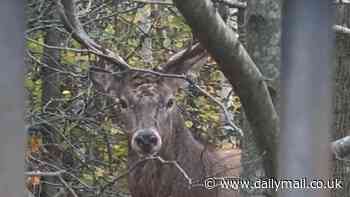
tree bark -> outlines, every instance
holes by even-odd
[[[245,17],[240,27],[245,32],[242,43],[245,43],[248,52],[259,69],[261,71],[262,75],[269,79],[267,82],[272,99],[277,113],[279,112],[279,107],[280,87],[279,83],[281,59],[281,50],[280,46],[281,34],[281,23],[282,1],[278,0],[251,0],[247,2],[246,14],[242,15]],[[241,176],[248,179],[252,180],[263,177],[265,173],[261,161],[251,162],[260,157],[257,145],[254,140],[253,134],[243,113],[241,119],[243,128],[246,134],[243,141],[243,153],[242,160],[243,170]],[[242,191],[241,195],[244,196],[255,197],[263,195],[267,191]]]
[[[335,55],[333,65],[334,65],[334,69],[333,86],[334,90],[333,105],[333,111],[334,117],[333,121],[332,136],[333,140],[337,140],[349,135],[350,135],[350,107],[349,103],[350,99],[350,56],[349,52],[350,48],[350,41],[348,35],[341,34],[337,34],[336,41]],[[344,185],[343,189],[339,189],[332,193],[332,197],[340,197],[347,196],[350,192],[350,166],[347,160],[338,159],[334,157],[333,170],[333,177],[338,179],[343,180]],[[350,22],[349,18],[350,14],[350,9],[349,5],[338,5],[336,15],[336,24],[347,25],[349,28]]]
[[[57,72],[53,69],[60,69],[60,65],[58,65],[60,60],[60,50],[51,48],[44,48],[43,54],[42,63],[50,67],[43,66],[40,74],[42,81],[42,102],[44,106],[54,98],[58,98],[61,94],[60,87],[59,85],[61,81],[60,77],[60,73]],[[61,42],[61,39],[57,30],[53,28],[51,28],[46,31],[46,34],[44,40],[44,45],[55,46],[60,46]],[[56,102],[54,102],[48,106],[48,109],[54,110],[56,106]],[[57,15],[55,18],[57,19]]]
[[[179,0],[173,0],[176,6],[185,18],[187,22],[196,36],[207,49],[210,54],[215,58],[224,74],[233,86],[235,91],[239,96],[254,134],[254,138],[258,144],[259,150],[266,153],[264,159],[264,166],[268,177],[276,177],[276,160],[277,132],[279,128],[279,120],[275,110],[265,82],[263,77],[245,49],[240,43],[232,30],[226,25],[217,12],[210,0],[193,0],[189,1]]]
[[[247,50],[253,60],[263,75],[270,80],[267,81],[270,90],[274,105],[278,114],[279,108],[279,92],[280,86],[279,82],[281,59],[281,48],[280,44],[281,36],[281,22],[282,5],[283,1],[279,0],[252,0],[248,2],[246,21],[248,34],[246,39],[247,45]]]
[[[46,110],[50,111],[54,113],[56,111],[57,103],[53,99],[59,98],[61,94],[60,86],[61,80],[60,74],[53,69],[60,69],[60,50],[51,48],[44,48],[42,60],[43,65],[48,65],[42,67],[40,75],[42,80],[42,98],[43,108],[46,107]],[[59,32],[53,28],[49,28],[46,32],[44,39],[44,44],[50,46],[61,46],[61,38]],[[58,189],[50,184],[43,184],[40,196],[45,197],[49,197],[56,193]],[[45,143],[54,143],[47,132],[43,133],[42,132]],[[43,177],[44,180],[50,183],[57,183],[58,181],[56,177]],[[52,18],[57,19],[59,18],[57,13],[54,12]]]
[[[226,3],[229,3],[233,1],[229,1],[227,2],[223,2],[217,3],[218,11],[221,17],[224,21],[231,29],[236,30],[237,30],[237,19],[234,15],[234,12],[237,11],[237,8],[233,8],[228,6]],[[226,105],[226,108],[231,108],[232,104],[231,100],[235,93],[232,91],[232,87],[230,83],[222,73],[220,73],[220,85],[221,89],[219,93],[220,98],[224,101],[224,105]],[[226,137],[231,138],[227,140],[233,145],[233,148],[241,148],[240,145],[240,140],[238,140],[237,136],[232,136],[232,134]],[[224,110],[220,109],[220,127],[224,128],[228,123],[226,117]],[[236,111],[230,111],[229,118],[230,120],[235,121],[236,121],[235,115]],[[237,36],[237,34],[234,35]]]
[[[346,137],[340,139],[333,142],[332,142],[331,146],[332,150],[335,155],[337,159],[342,159],[348,157],[350,154],[350,136],[346,136]]]

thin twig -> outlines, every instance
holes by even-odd
[[[44,63],[31,54],[28,50],[27,52],[27,55],[38,64],[42,66],[50,69],[54,71],[59,73],[64,74],[72,75],[74,77],[86,78],[87,76],[82,75],[67,71],[60,70],[56,68],[54,68]]]
[[[231,8],[239,8],[243,9],[247,7],[247,3],[245,2],[232,1],[228,0],[215,0],[215,2],[220,3],[222,3],[226,5]]]
[[[111,186],[117,182],[117,181],[126,176],[135,169],[136,169],[136,167],[142,164],[148,160],[150,159],[145,158],[147,159],[143,159],[136,162],[132,165],[131,165],[127,171],[114,178],[113,180],[101,188],[99,192],[97,193],[102,194],[106,189],[106,188]]]
[[[133,2],[145,4],[153,4],[164,5],[173,6],[174,4],[172,2],[168,1],[164,1],[148,0],[149,1],[143,0],[134,0]]]
[[[71,51],[79,53],[90,53],[91,51],[92,50],[85,49],[81,49],[65,47],[53,46],[42,43],[30,38],[26,36],[25,39],[28,40],[28,41],[33,43],[44,47],[49,49],[53,49],[62,50]]]
[[[74,197],[78,197],[78,196],[70,185],[63,179],[61,175],[58,176],[59,179],[71,193]]]
[[[333,29],[336,33],[340,33],[348,35],[350,35],[350,28],[343,26],[339,25],[335,25],[334,24]]]
[[[51,172],[47,172],[35,171],[25,172],[25,175],[28,176],[44,176],[48,177],[55,176],[59,176],[63,173],[65,173],[65,170],[59,170],[61,171]]]
[[[50,177],[54,176],[59,178],[59,179],[72,194],[74,197],[78,197],[78,196],[75,192],[69,185],[62,177],[61,175],[66,171],[60,170],[62,171],[52,172],[39,172],[41,171],[28,172],[24,173],[28,176],[43,176]]]
[[[173,161],[164,160],[164,159],[159,156],[150,156],[152,157],[148,157],[148,159],[153,160],[157,160],[161,162],[163,164],[167,164],[174,165],[181,173],[187,181],[188,182],[188,186],[191,187],[192,187],[193,181],[192,179],[186,172],[178,163],[178,162],[173,160]]]
[[[163,164],[167,164],[174,165],[181,173],[187,181],[189,187],[192,187],[193,183],[192,179],[186,172],[178,163],[177,161],[173,161],[165,160],[159,156],[147,156],[136,162],[125,172],[116,177],[110,182],[100,189],[99,194],[102,194],[105,190],[107,187],[111,186],[117,182],[117,181],[126,176],[140,165],[148,161],[153,160],[157,160],[161,162]]]
[[[89,189],[92,189],[93,187],[88,185],[88,184],[83,181],[77,177],[77,176],[72,173],[66,171],[51,163],[46,162],[36,158],[31,155],[29,155],[30,159],[34,160],[35,161],[50,167],[57,169],[59,171],[64,171],[64,173],[68,175],[78,181],[80,184]]]

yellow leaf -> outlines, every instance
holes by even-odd
[[[97,177],[101,177],[104,176],[105,171],[101,168],[96,168],[96,172],[95,172]]]
[[[64,95],[68,95],[72,93],[68,90],[65,90],[61,93]]]
[[[183,47],[183,43],[181,42],[176,42],[175,45],[177,48],[182,48]]]
[[[221,145],[222,149],[226,150],[231,149],[232,149],[232,144],[230,143],[224,143]]]
[[[111,134],[113,135],[118,134],[122,134],[123,133],[120,129],[112,127],[110,130]]]
[[[77,55],[75,52],[67,51],[68,52],[64,52],[62,57],[63,57],[62,59],[64,63],[71,64],[72,64],[76,63],[76,59],[75,59]]]
[[[185,125],[187,128],[191,128],[193,126],[193,122],[191,121],[185,121]]]

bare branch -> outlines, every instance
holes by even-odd
[[[345,34],[350,35],[350,28],[339,25],[334,25],[333,28],[333,30],[337,33]]]
[[[216,0],[213,2],[222,3],[226,5],[231,8],[239,8],[243,9],[247,7],[247,3],[245,2],[232,1],[228,0]]]
[[[89,185],[80,179],[75,175],[74,174],[64,170],[55,165],[51,163],[46,162],[32,156],[33,155],[28,155],[30,159],[35,161],[46,166],[52,167],[53,168],[57,170],[57,172],[61,172],[62,171],[67,175],[68,175],[79,182],[82,185],[87,188],[91,189],[93,187]]]
[[[175,161],[171,161],[165,160],[159,156],[147,156],[134,163],[134,164],[130,166],[128,170],[116,177],[110,182],[100,189],[99,194],[102,194],[107,187],[111,186],[117,182],[117,181],[126,176],[134,170],[140,165],[148,161],[153,160],[157,160],[161,162],[163,164],[167,164],[174,165],[181,173],[187,181],[190,188],[192,185],[192,179],[182,167]]]
[[[62,170],[59,170],[61,171],[51,172],[46,172],[36,171],[26,172],[25,175],[30,176],[44,176],[48,177],[53,176],[59,176],[66,171]]]
[[[350,4],[350,0],[335,0],[334,3],[339,4]]]
[[[331,148],[333,153],[335,154],[336,158],[341,159],[345,157],[350,155],[350,136],[346,136],[346,137],[339,139],[331,143]]]
[[[132,2],[147,4],[152,4],[165,5],[172,6],[174,5],[171,1],[167,1],[151,0],[135,0]]]
[[[90,50],[82,49],[71,48],[67,47],[51,46],[44,43],[39,42],[26,36],[25,39],[28,41],[38,45],[42,46],[46,48],[52,49],[63,50],[75,52],[79,53],[90,52],[91,52]]]
[[[83,27],[78,19],[78,16],[76,16],[76,12],[77,12],[75,4],[76,0],[58,0],[57,3],[59,12],[64,23],[65,28],[72,33],[74,39],[76,40],[85,47],[92,53],[101,57],[117,65],[122,69],[128,69],[129,65],[123,60],[123,58],[109,50],[104,48],[91,39],[85,31]]]
[[[150,159],[145,158],[147,159],[143,159],[136,162],[131,166],[130,166],[126,172],[122,173],[118,176],[116,177],[110,182],[104,186],[102,187],[98,193],[101,194],[104,192],[107,187],[111,186],[117,182],[117,181],[126,176],[131,172],[137,168],[135,167],[137,167],[142,164],[148,160]]]
[[[192,178],[188,175],[186,171],[179,165],[177,161],[171,161],[165,160],[159,156],[153,156],[146,158],[152,160],[157,160],[161,162],[162,164],[166,164],[170,165],[168,164],[175,166],[181,173],[187,181],[188,182],[188,186],[191,187],[193,182]]]
[[[74,197],[78,197],[78,196],[75,192],[70,186],[62,177],[61,175],[66,171],[62,170],[61,171],[53,172],[44,172],[36,171],[30,172],[26,172],[25,175],[30,176],[43,176],[50,177],[55,176],[53,177],[58,177],[59,179],[72,194]]]
[[[70,185],[63,179],[61,175],[58,176],[59,179],[71,193],[74,197],[78,197],[78,196]]]
[[[44,67],[48,68],[58,73],[72,75],[70,76],[76,77],[85,78],[86,76],[78,74],[71,72],[58,69],[55,68],[51,66],[44,63],[35,57],[28,51],[26,53],[28,56],[30,58],[35,62],[40,65]]]

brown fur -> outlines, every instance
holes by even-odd
[[[207,150],[193,138],[191,134],[183,125],[181,117],[177,117],[178,121],[174,122],[175,126],[174,136],[171,137],[171,141],[168,142],[158,155],[167,160],[176,160],[180,165],[188,174],[191,178],[202,183],[206,177],[210,177],[214,176],[219,177],[239,177],[240,155],[240,151],[236,150],[220,152],[222,151],[211,152]],[[171,165],[165,165],[156,160],[152,160],[132,171],[129,175],[129,186],[133,197],[206,197],[218,196],[219,197],[238,196],[238,192],[229,189],[219,190],[211,190],[201,187],[188,188],[187,180],[183,176],[177,168]],[[136,155],[131,151],[128,158],[130,165],[138,160]]]

